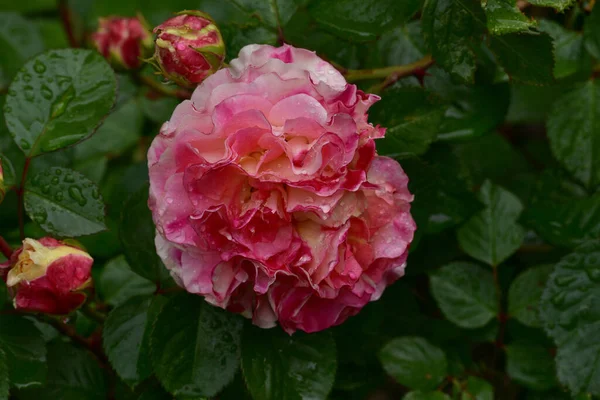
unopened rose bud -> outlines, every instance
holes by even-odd
[[[136,69],[141,65],[142,59],[148,55],[152,47],[152,37],[150,32],[138,18],[107,17],[109,18],[100,18],[98,29],[91,37],[92,44],[112,65],[118,68],[131,69]]]
[[[6,189],[5,190],[3,171],[2,165],[2,161],[0,158],[0,203],[3,201]]]
[[[6,283],[12,295],[15,308],[19,310],[61,315],[68,314],[82,305],[87,297],[81,291],[91,284],[91,269],[93,262],[92,257],[84,251],[80,249],[48,237],[39,240],[25,239],[21,248],[15,251],[11,257],[10,268],[6,277]]]
[[[225,55],[225,46],[218,28],[210,16],[200,11],[182,11],[176,16],[166,21],[153,30],[158,35],[155,44],[155,53],[153,60],[165,77],[184,87],[192,88],[198,85],[207,77],[215,72],[222,66]]]

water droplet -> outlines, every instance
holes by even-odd
[[[571,253],[562,260],[562,263],[565,268],[570,269],[577,269],[579,265],[580,261],[580,257],[579,255],[575,253]]]
[[[91,194],[94,199],[99,199],[99,193],[98,189],[94,187]]]
[[[43,224],[47,219],[47,213],[45,210],[41,209],[39,210],[38,210],[33,214],[34,220],[38,223]]]
[[[58,177],[59,176],[62,174],[62,170],[58,168],[56,170],[55,168],[55,173]]]
[[[53,103],[51,113],[51,117],[55,118],[63,114],[66,110],[70,102],[74,99],[75,95],[75,90],[73,86],[69,86],[63,94],[59,96],[57,100]]]
[[[554,281],[558,286],[563,287],[568,285],[574,281],[576,280],[576,276],[572,275],[564,275],[562,276],[557,276],[554,280]]]
[[[51,100],[53,97],[53,93],[49,87],[45,85],[42,85],[41,89],[41,93],[44,98],[48,100]]]
[[[59,202],[63,200],[63,193],[61,192],[57,192],[54,197],[55,200]]]
[[[57,82],[58,84],[61,89],[65,90],[72,80],[72,78],[68,76],[64,76],[61,75],[57,76]]]
[[[34,71],[40,74],[44,73],[46,71],[46,67],[41,61],[37,60],[36,60],[34,64]]]
[[[580,301],[579,294],[572,292],[567,292],[563,291],[558,293],[552,297],[551,302],[558,308],[563,310],[572,306]]]
[[[26,150],[30,149],[30,144],[25,139],[21,139],[20,141],[20,145],[21,149]]]
[[[600,253],[592,253],[587,255],[584,262],[586,266],[599,267],[600,267]]]
[[[5,113],[7,113],[7,114],[12,112],[12,108],[10,107],[5,107]]]
[[[23,91],[25,99],[30,102],[34,100],[35,96],[34,89],[32,86],[25,86]]]
[[[16,96],[17,94],[17,93],[14,89],[10,89],[8,92],[8,95],[11,96]]]
[[[57,185],[59,182],[59,178],[57,177],[53,177],[55,178],[52,178],[51,182],[53,185]]]
[[[42,188],[42,192],[45,194],[48,194],[49,193],[51,188],[50,185],[46,185]]]
[[[166,198],[166,202],[169,204],[172,204],[174,200],[171,198]]]
[[[577,316],[574,314],[565,314],[562,318],[558,323],[558,325],[562,327],[563,329],[570,330],[574,328],[576,324],[577,320]]]
[[[590,280],[594,281],[595,282],[600,282],[600,265],[599,267],[591,268],[586,269],[586,272]]]
[[[24,83],[25,82],[29,82],[31,81],[32,77],[29,73],[25,73],[23,76]]]
[[[78,203],[82,207],[86,205],[87,201],[83,195],[80,188],[77,186],[70,186],[68,190],[69,194],[70,197]]]
[[[67,174],[64,179],[64,181],[68,183],[72,183],[75,182],[75,178],[74,177],[72,174]]]

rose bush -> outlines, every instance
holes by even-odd
[[[342,323],[347,317],[355,314],[368,302],[379,298],[385,287],[403,275],[408,249],[416,226],[410,214],[411,195],[407,188],[408,178],[396,161],[376,155],[374,139],[384,137],[385,129],[367,122],[367,109],[380,98],[365,93],[348,83],[336,69],[310,51],[289,46],[279,47],[251,45],[240,50],[239,57],[200,85],[189,100],[179,105],[151,146],[148,157],[151,186],[150,204],[158,231],[156,243],[159,254],[178,283],[191,292],[203,295],[210,303],[247,316],[260,327],[273,327],[276,321],[290,334],[297,329],[314,332]]]
[[[0,399],[170,400],[175,399],[248,400],[465,400],[589,400],[600,395],[598,331],[600,288],[600,2],[591,0],[221,0],[135,1],[127,0],[45,1],[4,0],[0,6],[0,383]]]

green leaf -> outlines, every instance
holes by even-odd
[[[48,11],[55,9],[56,3],[52,0],[28,0],[27,2],[17,1],[19,0],[8,1],[4,0],[0,5],[0,10],[8,9],[22,13],[30,13]]]
[[[111,311],[105,323],[103,331],[103,346],[111,364],[123,381],[133,387],[150,376],[153,372],[152,363],[150,356],[150,335],[152,326],[158,313],[166,301],[164,297],[156,296],[152,297],[134,297]]]
[[[591,80],[586,83],[577,87],[557,100],[554,105],[547,122],[548,135],[553,153],[556,157],[575,178],[582,182],[589,188],[594,188],[600,184],[600,82]]]
[[[586,392],[596,395],[600,394],[600,343],[597,339],[600,334],[600,316],[598,304],[600,304],[600,241],[594,240],[581,245],[572,253],[564,257],[555,267],[554,271],[548,280],[541,302],[540,314],[547,332],[557,345],[556,365],[559,381],[568,387],[575,394]]]
[[[462,393],[461,400],[494,400],[494,390],[491,384],[485,380],[471,376],[467,380],[466,385]]]
[[[403,337],[394,339],[383,347],[379,353],[379,357],[385,371],[397,381],[401,384],[412,389],[417,389],[426,391],[435,389],[448,374],[446,357],[443,351],[422,338],[418,337]]]
[[[169,97],[162,97],[155,99],[151,99],[146,96],[139,96],[139,105],[145,117],[148,118],[154,122],[162,124],[164,122],[170,119],[176,106],[179,104],[180,100]]]
[[[522,13],[516,5],[514,0],[486,0],[485,9],[487,20],[487,26],[491,34],[496,35],[501,35],[511,33],[515,33],[527,31],[536,25],[535,21],[531,20]]]
[[[101,295],[104,302],[113,306],[119,306],[135,296],[151,295],[156,289],[156,284],[144,278],[132,271],[124,256],[120,256],[111,260],[105,265],[97,278],[95,278],[96,287]]]
[[[19,391],[19,399],[26,400],[79,400],[83,399],[90,400],[107,400],[107,391],[104,374],[97,361],[85,350],[77,348],[71,344],[59,341],[48,344],[48,377],[44,386]]]
[[[7,358],[6,354],[2,348],[0,348],[0,400],[8,400],[9,396],[9,374],[7,362]]]
[[[309,9],[311,16],[324,28],[343,38],[358,41],[374,40],[379,35],[409,20],[417,11],[420,5],[420,0],[406,0],[402,1],[388,0],[329,0],[313,2]]]
[[[451,322],[464,328],[479,328],[485,326],[498,312],[497,296],[491,271],[485,269],[474,264],[460,262],[456,262],[447,265],[432,273],[430,278],[431,292],[442,312]]]
[[[519,173],[528,171],[529,166],[524,156],[504,137],[498,133],[492,133],[467,141],[457,143],[453,145],[453,152],[465,167],[468,172],[469,183],[474,186],[481,186],[486,179],[490,179],[494,181],[511,181]]]
[[[244,330],[242,342],[242,369],[246,384],[254,400],[297,400],[304,399],[325,400],[333,386],[336,370],[336,346],[330,332],[323,332],[308,334],[297,332],[291,337],[278,328],[266,330],[249,326]]]
[[[536,390],[545,390],[556,386],[555,370],[553,357],[550,350],[541,346],[532,344],[512,344],[505,347],[506,355],[506,370],[511,379],[529,388]]]
[[[561,12],[572,6],[577,0],[529,0],[528,3],[538,6],[548,7],[552,7]]]
[[[404,156],[412,154],[417,155],[423,154],[428,150],[429,146],[435,139],[439,130],[439,126],[445,111],[443,107],[433,105],[428,101],[426,92],[422,88],[409,87],[402,87],[389,90],[384,93],[382,101],[376,103],[369,114],[370,120],[387,128],[385,137],[377,141],[378,154],[394,157]]]
[[[536,327],[541,327],[541,323],[539,315],[539,303],[547,280],[554,267],[551,265],[543,265],[528,269],[520,274],[511,284],[508,295],[508,314],[527,326]]]
[[[130,196],[123,206],[119,231],[120,237],[127,260],[132,270],[139,275],[154,282],[161,281],[164,276],[168,274],[165,268],[157,254],[154,242],[155,234],[155,227],[153,222],[151,213],[148,207],[148,195],[149,187],[147,182],[136,192]]]
[[[0,87],[5,87],[15,75],[27,59],[42,52],[44,48],[42,37],[37,27],[18,14],[13,12],[0,12],[0,51],[3,55],[0,65]]]
[[[474,216],[461,227],[457,233],[458,240],[463,250],[473,257],[492,266],[497,266],[505,260],[519,248],[524,239],[525,233],[524,229],[515,222],[519,216],[523,208],[522,204],[516,196],[499,186],[493,184],[489,181],[485,181],[480,189],[479,196],[480,201],[486,205],[485,209]]]
[[[143,116],[137,101],[131,100],[110,114],[108,116],[93,136],[77,145],[75,148],[75,156],[76,160],[83,160],[106,155],[113,157],[118,156],[136,144],[141,134],[143,120]]]
[[[424,36],[433,57],[440,66],[450,73],[452,77],[463,82],[473,82],[476,65],[475,56],[475,48],[479,46],[486,24],[486,18],[478,0],[427,0],[424,6],[422,19]]]
[[[414,20],[385,33],[371,46],[366,47],[369,52],[365,67],[370,67],[375,68],[383,66],[389,66],[407,64],[415,62],[424,57],[425,45],[422,38],[421,20]]]
[[[366,43],[358,43],[345,40],[325,30],[319,28],[307,9],[301,9],[292,17],[289,23],[285,27],[285,39],[294,44],[294,46],[313,50],[321,57],[349,68],[363,68],[363,61],[362,56],[367,54],[367,50],[371,47]],[[307,25],[315,28],[307,30]],[[367,42],[370,44],[374,42]]]
[[[53,167],[37,175],[26,183],[25,190],[25,210],[32,220],[38,223],[45,230],[54,235],[69,237],[85,235],[98,232],[106,228],[104,221],[104,203],[96,185],[79,173],[65,168]]]
[[[253,15],[259,18],[262,23],[272,28],[276,29],[285,25],[296,11],[298,7],[295,0],[272,0],[268,1],[256,0],[225,0],[241,9],[248,15]]]
[[[589,239],[596,238],[600,235],[600,194],[588,196],[584,189],[567,180],[560,174],[550,171],[543,174],[541,178],[534,187],[531,198],[522,218],[525,223],[534,230],[545,240],[558,246],[573,248]]]
[[[589,77],[591,70],[591,59],[584,48],[584,41],[583,36],[579,33],[566,29],[556,22],[544,19],[539,21],[539,26],[542,31],[548,33],[552,38],[554,42],[554,51],[555,59],[554,76],[558,79],[564,78],[579,73],[583,76]]]
[[[411,212],[417,221],[418,232],[437,233],[461,223],[482,207],[472,192],[467,188],[466,183],[462,177],[463,172],[459,161],[446,146],[434,147],[425,155],[425,160],[413,159],[402,160],[402,167],[411,178],[409,184],[410,191],[416,196],[411,208]]]
[[[552,83],[554,79],[553,73],[554,67],[553,44],[550,36],[545,33],[532,33],[522,34],[513,33],[500,36],[490,36],[490,48],[497,57],[500,64],[512,80],[523,83],[535,85],[542,85]]]
[[[68,48],[69,46],[68,40],[63,23],[57,19],[44,18],[40,18],[33,21],[39,30],[41,34],[46,49],[53,49]],[[54,8],[55,4],[51,7]]]
[[[41,384],[45,381],[47,369],[46,362],[46,346],[40,331],[35,326],[32,322],[20,316],[0,314],[0,348],[4,351],[6,358],[11,386],[19,388]]]
[[[600,7],[594,7],[590,16],[586,18],[584,26],[584,41],[586,48],[593,57],[600,60]]]
[[[156,375],[166,389],[175,396],[184,398],[205,396],[212,397],[232,381],[239,365],[239,355],[242,320],[239,316],[222,310],[208,304],[199,296],[184,293],[170,299],[159,314],[153,328],[151,339],[152,359]]]
[[[489,133],[502,123],[507,112],[510,100],[510,86],[504,83],[499,84],[470,86],[463,85],[454,87],[451,94],[445,100],[450,103],[444,119],[439,129],[438,139],[446,141],[462,141]]]
[[[429,392],[413,391],[406,394],[403,398],[403,400],[448,400],[452,399],[446,394],[438,391],[433,392]]]
[[[100,54],[90,50],[66,49],[48,51],[27,62],[14,79],[9,88],[4,110],[7,127],[19,147],[30,157],[69,146],[91,135],[115,102],[116,82],[112,69]]]

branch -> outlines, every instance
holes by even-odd
[[[58,319],[46,316],[38,316],[38,319],[43,322],[47,323],[53,327],[62,334],[70,338],[74,342],[84,347],[94,354],[103,367],[110,369],[108,360],[106,356],[103,352],[101,346],[98,346],[96,342],[91,338],[84,338],[77,333],[74,327],[58,320]]]
[[[67,0],[58,0],[58,7],[62,24],[69,43],[70,47],[75,47],[73,48],[79,47],[79,43],[74,34],[73,29],[71,22],[71,12],[69,8]]]
[[[13,252],[11,247],[1,235],[0,237],[0,252],[9,260]]]
[[[393,77],[396,80],[408,76],[414,75],[425,70],[431,66],[434,62],[431,56],[427,55],[420,60],[410,64],[373,69],[351,70],[347,70],[344,74],[348,82],[352,82],[369,79],[377,79]]]

